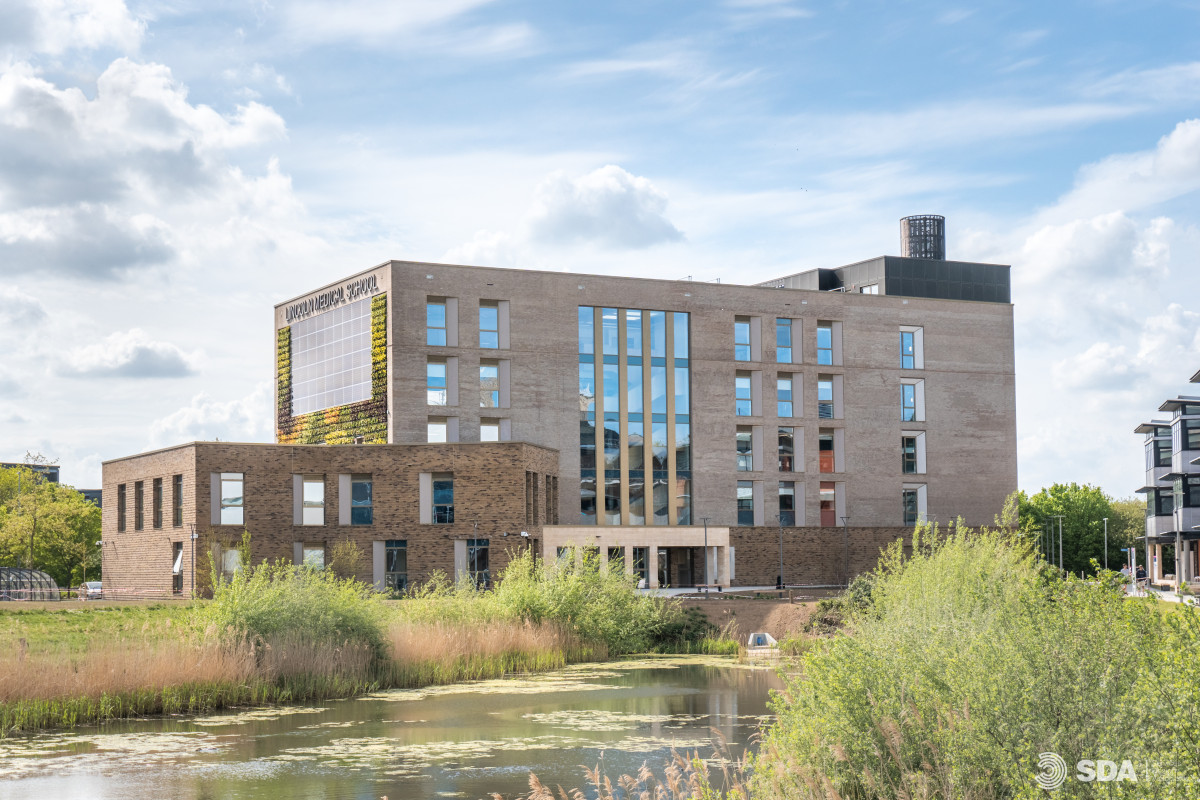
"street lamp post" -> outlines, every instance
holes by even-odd
[[[1104,526],[1104,567],[1106,571],[1108,570],[1107,551],[1107,526],[1108,518],[1103,518]]]
[[[784,586],[784,581],[783,577],[784,573],[783,535],[782,514],[776,514],[779,534],[779,569],[777,585],[777,589],[782,590]]]
[[[191,598],[194,600],[196,596],[195,591],[195,573],[196,541],[198,537],[195,523],[189,523],[191,546]]]

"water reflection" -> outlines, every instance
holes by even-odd
[[[302,798],[480,798],[497,791],[509,797],[525,790],[531,769],[548,785],[578,786],[584,781],[580,765],[601,765],[610,776],[664,763],[672,747],[710,752],[714,727],[738,754],[748,747],[765,714],[768,691],[780,686],[773,671],[740,666],[725,658],[689,657],[584,665],[545,675],[396,692],[308,707],[242,710],[219,714],[117,723],[70,733],[0,740],[0,795],[12,798],[120,798],[160,796],[198,800],[274,796]]]

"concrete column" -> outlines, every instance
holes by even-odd
[[[650,545],[647,549],[647,568],[648,570],[647,583],[648,588],[659,588],[658,577],[658,560],[657,551],[658,549],[656,545]]]
[[[719,585],[725,587],[729,587],[728,564],[728,547],[713,547],[715,562],[715,582]]]

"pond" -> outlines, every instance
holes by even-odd
[[[15,800],[169,797],[179,800],[220,800],[263,797],[419,800],[426,798],[484,798],[497,791],[507,798],[527,791],[530,770],[548,786],[584,787],[583,766],[598,766],[612,778],[635,771],[645,762],[657,770],[668,760],[671,747],[711,755],[716,730],[740,756],[768,715],[768,692],[781,684],[772,669],[742,665],[725,658],[696,656],[655,658],[581,665],[550,673],[414,690],[387,691],[365,697],[310,706],[233,710],[213,715],[127,721],[57,733],[0,740],[0,795]]]

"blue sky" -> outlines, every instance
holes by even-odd
[[[1012,264],[1016,313],[1020,484],[1031,491],[1056,480],[1091,482],[1121,497],[1142,484],[1140,443],[1131,430],[1169,396],[1190,390],[1185,379],[1200,367],[1200,230],[1200,4],[1194,2],[908,3],[765,0],[591,4],[451,0],[237,3],[10,0],[0,8],[0,460],[37,450],[62,462],[65,481],[98,487],[101,460],[196,438],[270,440],[271,304],[391,257],[744,283],[898,251],[898,218],[915,212],[946,215],[950,257]]]

